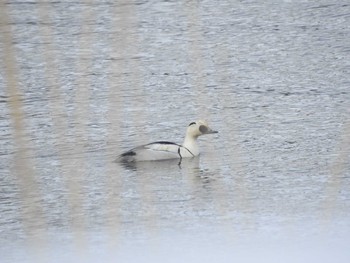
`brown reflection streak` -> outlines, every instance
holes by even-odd
[[[65,110],[65,96],[61,91],[58,66],[59,48],[55,43],[53,30],[51,26],[54,24],[51,18],[52,12],[50,3],[41,2],[38,6],[38,16],[42,22],[40,28],[41,37],[46,44],[43,54],[45,61],[45,69],[46,79],[50,94],[49,107],[53,125],[54,133],[57,137],[57,151],[61,165],[62,176],[66,182],[67,194],[67,201],[69,205],[70,216],[66,222],[72,229],[74,240],[78,249],[82,252],[86,249],[86,236],[85,238],[86,222],[85,213],[84,213],[82,196],[84,196],[82,187],[83,179],[82,175],[87,173],[86,163],[84,158],[71,158],[66,156],[77,156],[83,154],[84,151],[82,142],[76,139],[86,139],[85,131],[86,129],[85,121],[88,115],[87,109],[88,103],[89,79],[80,77],[76,86],[77,100],[75,103],[77,109],[74,113],[74,125],[75,129],[74,136],[75,144],[72,148],[72,142],[67,140],[67,134],[69,133],[68,126],[67,114]],[[88,7],[82,11],[83,23],[92,16]],[[78,69],[80,74],[85,70],[81,65],[83,60],[79,54]],[[84,38],[86,34],[81,34],[79,42],[89,46],[90,38],[86,43]],[[81,260],[85,253],[77,253]],[[83,27],[83,32],[88,31],[91,29]],[[90,56],[86,59],[90,63]]]
[[[91,21],[93,17],[96,17],[92,7],[93,1],[84,1],[81,6],[82,10],[80,12],[81,31],[79,32],[77,48],[77,66],[76,71],[78,75],[75,91],[74,101],[75,109],[73,113],[74,126],[75,130],[74,134],[76,153],[84,155],[84,145],[90,144],[89,143],[87,135],[87,130],[89,118],[89,105],[91,88],[92,64],[92,45],[93,27]],[[88,220],[86,216],[86,211],[83,207],[84,197],[86,197],[88,193],[84,192],[82,185],[86,183],[84,180],[88,173],[87,162],[86,157],[81,159],[76,159],[74,165],[70,167],[72,171],[69,171],[68,176],[74,175],[74,177],[70,179],[72,204],[73,220],[72,222],[78,244],[78,249],[80,249],[80,256],[84,256],[87,245],[87,240],[86,235]]]
[[[135,28],[137,28],[137,11],[133,2],[125,1],[114,5],[113,13],[115,18],[114,28],[116,32],[111,43],[111,51],[110,56],[113,58],[110,63],[109,86],[109,109],[107,115],[110,125],[108,132],[108,142],[113,142],[118,140],[118,144],[122,142],[120,125],[123,123],[123,118],[129,113],[123,112],[124,104],[128,102],[124,99],[132,100],[132,104],[141,109],[146,109],[145,95],[141,79],[141,68],[139,58],[137,58],[140,45]],[[120,235],[121,214],[122,208],[121,195],[123,180],[122,175],[123,169],[117,164],[111,162],[107,162],[108,182],[106,191],[108,192],[107,219],[107,225],[109,241],[109,245],[111,249],[115,248],[118,235]],[[144,197],[143,206],[150,207],[153,199],[149,190],[141,177],[138,186]],[[133,125],[139,125],[144,123],[146,119],[144,111],[135,111],[130,113],[127,117]],[[149,223],[156,220],[151,212],[148,216],[147,227],[151,228]],[[111,158],[115,159],[120,152],[120,146],[117,145],[112,151],[117,154]],[[141,131],[138,135],[138,139],[145,140],[144,135]],[[125,94],[129,93],[132,96],[119,96]],[[114,143],[110,144],[114,147]],[[138,93],[131,93],[136,91]]]
[[[219,135],[226,137],[222,140],[230,142],[229,147],[225,144],[223,146],[223,151],[226,153],[222,156],[221,163],[221,167],[225,167],[228,164],[234,164],[234,167],[230,166],[231,173],[230,176],[235,176],[235,182],[232,189],[228,189],[225,191],[235,193],[236,207],[231,209],[245,212],[249,212],[252,208],[249,202],[249,194],[247,190],[248,183],[246,182],[247,170],[244,166],[242,161],[244,156],[244,154],[239,144],[235,130],[229,129],[233,127],[238,131],[239,123],[237,122],[238,118],[232,117],[232,114],[239,115],[239,112],[225,111],[221,116],[221,122],[225,125],[224,127],[228,130],[223,130]],[[215,52],[215,63],[219,65],[230,64],[227,60],[231,57],[228,48],[224,44],[217,48],[212,52]],[[220,96],[220,105],[224,106],[233,106],[238,104],[233,92],[229,92],[227,87],[228,92]],[[221,67],[221,71],[219,75],[218,83],[231,83],[227,79],[231,78],[229,70],[225,67]],[[251,217],[247,217],[244,222],[249,225],[254,223],[249,221]],[[239,175],[233,171],[240,171]],[[226,126],[225,124],[230,124],[230,126]]]
[[[205,61],[204,62],[205,55],[201,49],[200,44],[205,40],[201,34],[203,26],[201,22],[201,17],[199,13],[200,9],[195,1],[191,1],[185,6],[189,27],[188,31],[190,54],[190,58],[192,62],[192,71],[195,76],[194,81],[196,92],[199,114],[203,114],[206,118],[210,118],[210,112],[209,105],[211,105],[209,96],[203,91],[206,87],[206,82],[209,80],[204,71]],[[227,201],[233,198],[229,196],[231,192],[235,193],[238,207],[230,209],[233,210],[247,211],[251,208],[248,202],[248,194],[246,190],[245,173],[242,173],[237,176],[236,182],[234,186],[228,186],[221,180],[214,180],[211,185],[215,191],[215,198],[218,200],[217,207],[221,215],[226,216],[228,209],[233,204],[228,204]],[[237,141],[235,134],[231,131],[224,131],[220,131],[220,136],[226,136],[225,140],[231,142],[229,147],[223,146],[225,154],[218,162],[213,162],[213,169],[222,171],[221,167],[227,167],[227,163],[235,163],[236,167],[230,167],[232,177],[234,173],[234,169],[241,172],[245,170],[240,160],[242,155],[241,151],[238,146],[234,147]],[[220,45],[211,51],[215,54],[211,57],[215,58],[215,63],[220,65],[226,63],[228,58],[230,58],[230,52],[224,45]],[[221,105],[232,105],[236,101],[231,92],[223,94],[217,94]],[[225,67],[221,67],[220,78],[217,83],[230,83],[224,79],[231,77],[228,70],[224,71]],[[231,123],[236,119],[231,116],[226,116],[222,113],[222,123]],[[232,222],[227,221],[227,228],[232,233]],[[215,152],[213,144],[208,145],[211,147],[208,154]],[[235,123],[233,127],[239,127]],[[233,191],[232,187],[236,188]],[[220,171],[224,174],[226,172]],[[211,159],[215,159],[213,156]]]
[[[110,56],[111,58],[108,67],[109,71],[107,77],[107,85],[109,89],[107,119],[110,124],[108,131],[107,139],[109,148],[108,152],[116,153],[106,163],[107,180],[106,189],[107,196],[106,211],[106,229],[108,241],[108,248],[112,254],[120,242],[121,229],[120,229],[122,209],[122,201],[121,197],[122,193],[123,176],[121,167],[114,162],[120,152],[120,146],[113,143],[121,137],[121,130],[120,126],[123,120],[123,98],[119,95],[129,90],[118,77],[124,75],[124,71],[127,67],[126,59],[118,59],[127,57],[128,42],[127,44],[129,30],[124,29],[131,27],[128,18],[129,11],[126,3],[115,3],[112,10],[113,16],[118,21],[114,22],[114,28],[118,31],[114,36],[110,44],[111,48]]]
[[[13,124],[13,138],[15,142],[16,148],[14,156],[14,163],[12,172],[16,177],[19,190],[19,195],[21,203],[21,213],[24,230],[27,237],[28,243],[35,253],[36,259],[40,262],[45,262],[45,258],[43,254],[45,245],[47,241],[47,237],[44,231],[46,223],[44,219],[39,192],[38,186],[36,181],[34,168],[29,156],[33,156],[29,153],[30,145],[25,133],[25,114],[23,111],[22,98],[22,94],[18,86],[18,78],[17,80],[18,69],[16,63],[15,52],[13,44],[13,33],[11,27],[11,20],[8,14],[7,5],[1,0],[0,5],[1,38],[3,50],[4,76],[7,86],[9,114]]]
[[[198,6],[196,6],[200,4],[195,1],[188,1],[188,3],[183,6],[188,22],[187,36],[189,58],[190,72],[193,76],[193,84],[195,91],[196,102],[198,106],[197,109],[197,117],[205,119],[210,119],[210,112],[209,107],[210,103],[210,99],[206,91],[207,78],[204,71],[206,63],[204,54],[201,49],[201,45],[204,41],[201,31],[202,24],[200,15],[198,13]]]
[[[337,204],[339,193],[341,186],[342,177],[344,177],[346,169],[349,164],[350,154],[350,119],[344,125],[344,127],[341,138],[340,137],[339,144],[337,151],[336,157],[330,168],[330,176],[325,196],[329,197],[325,201],[324,205],[325,209],[324,210],[325,212],[323,220],[326,227],[330,226],[332,219],[334,215],[334,211],[336,211]]]
[[[130,92],[137,91],[136,97],[128,96],[132,101],[133,105],[138,108],[141,109],[147,109],[146,95],[142,84],[140,58],[138,58],[139,51],[141,44],[135,29],[138,28],[138,15],[135,2],[125,1],[115,6],[115,13],[120,15],[119,20],[115,22],[115,26],[119,31],[119,35],[115,40],[113,53],[115,57],[122,57],[121,61],[115,61],[116,73],[122,73],[122,85],[127,85],[126,92]],[[152,192],[142,175],[140,175],[137,186],[142,195],[142,206],[145,207],[144,211],[153,210],[154,197]],[[146,112],[144,110],[140,110],[130,114],[128,117],[132,120],[132,125],[142,125],[147,123]],[[156,223],[155,212],[149,211],[145,216],[147,219],[145,223],[148,230],[155,230],[154,226]],[[143,132],[139,131],[136,138],[141,141],[146,141],[148,140]],[[130,72],[130,76],[123,74],[126,68]],[[121,85],[119,88],[124,89]]]

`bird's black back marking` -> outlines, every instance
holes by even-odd
[[[131,156],[135,156],[137,154],[133,151],[129,151],[127,152],[126,152],[122,154],[121,153],[121,157]]]
[[[150,143],[147,145],[160,144],[166,144],[175,145],[179,146],[179,145],[173,142],[163,141],[159,141],[151,143]]]

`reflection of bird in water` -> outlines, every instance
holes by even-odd
[[[201,173],[201,170],[199,166],[199,156],[191,158],[184,158],[180,160],[178,159],[170,159],[154,161],[138,161],[124,162],[120,162],[121,166],[127,170],[132,171],[141,171],[146,174],[151,171],[152,174],[154,174],[154,169],[162,171],[169,169],[174,171],[175,167],[178,168],[181,173],[185,173],[189,176],[199,176],[199,173]]]
[[[172,159],[178,159],[187,158],[191,158],[199,155],[199,148],[197,142],[197,138],[202,135],[206,134],[210,134],[217,133],[217,131],[212,130],[208,125],[206,121],[200,120],[199,121],[190,123],[187,129],[186,134],[184,141],[182,145],[171,142],[165,141],[159,141],[137,147],[130,150],[120,155],[117,160],[122,162],[149,161]]]

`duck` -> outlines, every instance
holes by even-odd
[[[125,163],[144,161],[153,161],[175,159],[180,159],[180,163],[183,158],[192,158],[198,156],[200,153],[199,148],[197,142],[197,138],[202,135],[219,133],[217,132],[219,131],[213,130],[209,127],[207,122],[203,120],[198,120],[189,124],[187,128],[185,138],[182,144],[178,144],[173,142],[165,141],[158,141],[136,147],[121,154],[116,160]]]

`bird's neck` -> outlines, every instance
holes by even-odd
[[[195,156],[199,155],[199,148],[197,142],[197,137],[192,136],[187,134],[184,140],[183,145],[185,147]]]

